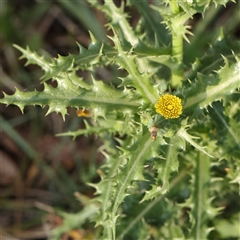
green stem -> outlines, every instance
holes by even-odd
[[[172,73],[171,84],[174,88],[182,85],[183,75],[183,66],[182,62],[183,58],[183,38],[182,34],[178,34],[179,29],[178,28],[178,24],[173,24],[172,27],[172,55],[174,60],[176,64],[173,64],[177,67],[172,68]],[[180,11],[180,9],[176,0],[172,0],[169,4],[170,4],[170,8],[172,13],[175,15],[177,15]]]
[[[177,35],[173,33],[172,36],[172,55],[177,63],[176,66],[177,66],[176,68],[172,68],[172,74],[171,85],[174,87],[180,86],[182,85],[183,75],[183,63],[182,65],[183,57],[183,38],[181,35]]]

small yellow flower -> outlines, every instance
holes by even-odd
[[[157,102],[154,106],[156,108],[156,112],[160,114],[167,119],[170,118],[177,118],[181,115],[182,111],[182,108],[181,99],[173,95],[169,94],[165,94],[159,98]]]

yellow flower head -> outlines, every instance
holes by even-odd
[[[159,98],[157,102],[154,106],[156,108],[156,112],[160,114],[167,119],[170,118],[177,118],[181,115],[182,111],[182,108],[181,99],[173,95],[169,94],[165,94]]]

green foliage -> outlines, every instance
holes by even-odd
[[[80,135],[94,134],[102,139],[103,143],[101,150],[105,156],[105,163],[98,172],[102,180],[98,183],[88,183],[97,190],[96,196],[91,204],[75,215],[65,216],[66,221],[60,229],[53,232],[55,240],[66,230],[80,226],[89,220],[96,222],[98,239],[178,239],[207,239],[212,229],[221,237],[229,236],[220,227],[227,228],[228,224],[225,220],[212,220],[223,211],[224,205],[219,206],[214,201],[214,197],[220,194],[223,186],[219,185],[214,193],[214,174],[218,173],[213,167],[221,167],[221,162],[226,161],[228,172],[226,185],[231,185],[236,193],[239,182],[240,130],[240,42],[226,37],[221,29],[218,35],[204,51],[200,59],[196,54],[194,62],[185,61],[184,52],[192,48],[191,41],[195,41],[187,23],[197,12],[204,16],[212,5],[211,1],[163,1],[167,4],[148,5],[147,1],[140,2],[128,0],[126,5],[136,8],[141,14],[140,19],[135,27],[130,26],[124,4],[117,8],[111,0],[101,4],[96,1],[88,1],[93,6],[104,12],[109,21],[108,26],[112,31],[109,42],[103,40],[99,41],[91,34],[91,42],[87,49],[79,44],[79,55],[59,56],[53,59],[47,59],[30,50],[15,46],[27,60],[26,64],[36,64],[44,71],[42,82],[45,88],[41,91],[24,92],[17,89],[13,95],[5,94],[0,103],[17,105],[23,113],[25,106],[36,105],[48,108],[47,114],[58,111],[65,120],[69,107],[90,111],[94,121],[85,122],[86,129],[68,132],[58,135],[76,137]],[[183,105],[183,114],[177,119],[166,120],[155,112],[154,106],[159,96],[168,91],[181,98]],[[121,84],[117,86],[115,82],[108,84],[102,79],[98,80],[94,75],[95,67],[118,66]],[[90,72],[91,78],[85,79],[78,76],[79,69]],[[157,127],[156,139],[151,138],[151,127]],[[117,141],[116,146],[110,145],[109,135]],[[216,6],[228,4],[224,1],[213,1]],[[49,80],[55,81],[58,85],[53,87]],[[181,196],[181,189],[190,194]],[[183,198],[182,204],[176,204],[181,197]],[[189,42],[185,51],[184,41]],[[237,225],[235,217],[234,224],[233,228]],[[75,222],[71,222],[72,217]]]

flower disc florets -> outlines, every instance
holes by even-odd
[[[182,111],[182,108],[181,99],[173,95],[169,94],[165,94],[159,98],[156,104],[154,105],[156,109],[156,112],[160,114],[167,119],[170,118],[177,118],[181,115]]]

